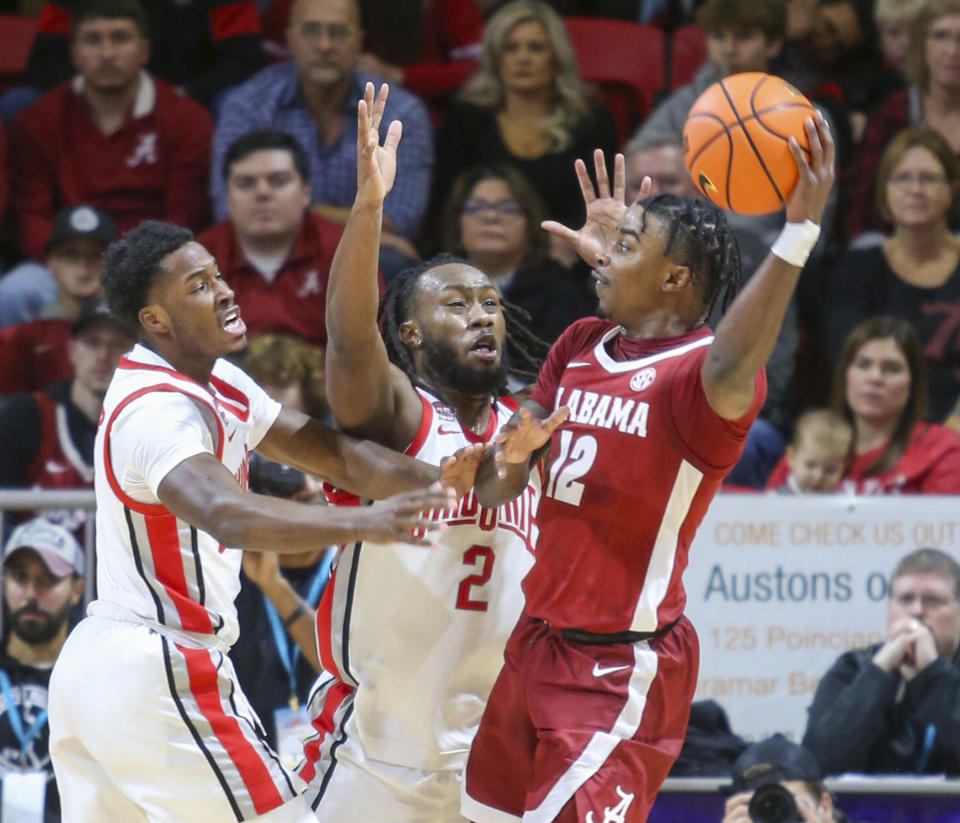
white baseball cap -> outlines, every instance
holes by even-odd
[[[43,560],[52,574],[59,578],[73,572],[83,576],[84,568],[84,553],[74,536],[64,528],[53,523],[39,516],[16,527],[3,548],[3,557],[4,561],[19,549],[28,548],[37,552]]]

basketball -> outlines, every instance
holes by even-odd
[[[796,184],[798,176],[796,163],[789,149],[788,138],[794,135],[810,160],[809,143],[803,124],[815,111],[808,99],[789,83],[779,77],[759,72],[747,72],[726,77],[705,90],[691,108],[683,129],[684,159],[693,181],[704,197],[720,207],[744,214],[764,214],[780,210]]]

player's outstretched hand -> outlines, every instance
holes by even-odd
[[[365,87],[363,98],[358,102],[357,149],[357,201],[378,207],[394,184],[397,166],[397,148],[402,135],[402,124],[397,119],[391,122],[382,146],[380,144],[379,131],[389,91],[387,84],[383,84],[374,97],[374,83],[368,82]]]
[[[356,515],[359,519],[357,527],[361,539],[379,543],[400,542],[424,546],[433,546],[437,541],[423,536],[426,532],[442,530],[443,524],[430,520],[429,513],[449,510],[457,502],[456,493],[452,488],[444,489],[438,481],[428,488],[398,494],[357,510]]]
[[[526,463],[534,452],[546,444],[557,427],[566,420],[570,409],[566,406],[562,406],[543,420],[536,418],[526,407],[521,407],[518,414],[500,429],[493,439],[495,450],[494,458],[497,464],[499,478],[506,476],[506,464]]]
[[[835,178],[835,144],[828,124],[823,114],[819,112],[805,120],[805,127],[810,147],[810,161],[794,137],[790,137],[789,146],[799,171],[798,182],[786,203],[786,217],[788,222],[803,222],[808,219],[819,225]]]
[[[482,444],[472,444],[458,450],[454,454],[443,459],[440,465],[440,483],[445,488],[452,488],[456,493],[458,499],[463,497],[474,487],[475,477],[486,447]]]
[[[591,268],[597,266],[599,259],[610,247],[626,208],[625,201],[625,157],[619,153],[615,156],[613,188],[611,192],[603,151],[597,148],[594,153],[594,162],[597,185],[595,189],[587,171],[586,165],[579,157],[575,162],[575,169],[586,206],[586,222],[580,230],[574,230],[555,221],[542,222],[542,228],[567,242]],[[641,197],[650,192],[650,184],[645,181],[647,188],[646,194],[641,185]]]

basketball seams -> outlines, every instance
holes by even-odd
[[[804,120],[817,112],[804,96],[779,77],[759,73],[736,75],[719,80],[699,97],[688,115],[683,131],[686,167],[701,193],[718,205],[745,214],[767,213],[782,208],[796,181],[796,170],[786,150],[792,135],[805,143]],[[727,136],[726,149],[715,143],[722,134]],[[811,150],[800,143],[806,157],[810,158]],[[740,141],[745,141],[744,154],[738,150]],[[759,182],[766,177],[768,186]]]
[[[740,114],[733,102],[732,98],[723,80],[719,80],[719,86],[729,105],[733,111],[743,132],[744,136],[747,140],[769,182],[781,203],[785,202],[784,198],[770,172],[762,155],[759,151]],[[758,82],[751,93],[751,98],[757,89],[767,78],[763,77]],[[732,153],[728,167],[728,177],[732,164]],[[727,195],[727,200],[730,205],[730,193],[728,188]],[[728,207],[733,209],[732,205]]]

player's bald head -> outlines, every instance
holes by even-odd
[[[359,28],[361,24],[361,16],[358,0],[295,0],[290,13],[290,23],[294,24],[309,19],[313,15],[335,16],[339,19],[350,24],[355,27]]]

